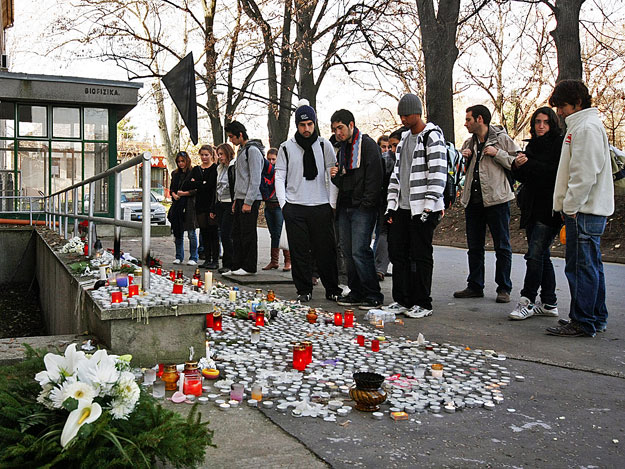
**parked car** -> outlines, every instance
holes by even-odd
[[[121,200],[122,216],[125,209],[129,209],[131,211],[130,216],[132,221],[140,221],[142,217],[142,203],[143,191],[140,189],[121,190]],[[151,223],[155,224],[166,225],[166,210],[164,206],[158,202],[156,198],[152,192],[150,192],[151,204]]]

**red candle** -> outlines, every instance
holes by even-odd
[[[132,277],[134,276],[129,274],[128,277],[128,283],[129,285],[132,284],[133,280],[134,277]]]
[[[304,371],[306,367],[306,351],[304,345],[297,345],[293,347],[293,368],[299,371]]]
[[[183,292],[183,284],[181,283],[175,283],[173,286],[173,293],[176,294],[182,294]]]
[[[212,312],[206,314],[206,328],[208,329],[212,329],[213,327],[214,322],[213,319],[214,319],[213,314]]]
[[[139,294],[139,286],[134,284],[133,285],[129,285],[128,290],[128,297],[131,298],[131,297]]]
[[[259,327],[263,327],[265,325],[264,318],[264,312],[260,311],[255,313],[257,314],[256,315],[255,326]]]
[[[150,272],[153,273],[155,273],[156,269],[152,268],[150,268]]]
[[[373,339],[371,342],[371,350],[374,352],[379,352],[380,348],[380,343],[378,339]]]
[[[123,299],[122,292],[120,291],[113,291],[111,295],[111,303],[121,303]]]
[[[365,343],[365,339],[364,335],[357,335],[357,344],[364,347]]]
[[[213,313],[213,330],[216,331],[222,331],[222,316],[219,312],[218,314]]]
[[[304,341],[306,342],[302,342],[302,344],[305,348],[305,357],[306,365],[312,363],[312,356],[313,346],[312,342],[308,341]]]
[[[164,372],[164,365],[163,363],[159,363],[158,366],[158,370],[157,375],[159,378],[162,377],[162,376]]]
[[[344,317],[344,322],[343,326],[346,328],[350,328],[354,327],[354,314],[353,310],[345,310]]]
[[[337,326],[341,326],[343,321],[342,314],[338,312],[336,312],[334,316],[334,324]]]
[[[175,270],[170,270],[169,275],[170,280],[173,281],[176,279],[176,274]]]
[[[88,254],[88,245],[89,244],[85,243],[84,248],[84,255],[87,256]]]
[[[158,275],[162,275],[162,267],[161,269],[160,267],[156,269],[156,274]]]
[[[202,382],[201,378],[192,378],[188,376],[184,376],[183,393],[185,394],[189,394],[197,396],[202,396]]]

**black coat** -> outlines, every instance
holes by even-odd
[[[177,200],[173,200],[168,214],[168,218],[171,224],[172,231],[176,237],[181,237],[185,231],[193,230],[197,228],[197,223],[195,214],[194,197],[196,192],[194,185],[191,181],[191,171],[182,172],[178,169],[172,172],[169,192],[190,191],[191,196],[183,196]]]
[[[195,198],[195,205],[196,213],[215,213],[217,171],[217,164],[212,164],[209,168],[203,168],[198,165],[193,168],[191,174],[194,186],[197,191]]]
[[[512,173],[515,179],[523,183],[517,195],[517,199],[521,212],[520,228],[525,228],[537,221],[550,226],[557,227],[561,226],[562,222],[560,215],[553,212],[553,194],[563,140],[563,136],[548,134],[541,137],[531,138],[525,150],[528,161],[520,167],[512,166]]]

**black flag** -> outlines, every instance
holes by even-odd
[[[195,81],[193,55],[191,52],[162,78],[162,80],[188,129],[192,143],[196,145],[198,141],[198,130]]]

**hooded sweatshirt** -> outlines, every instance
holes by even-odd
[[[236,169],[235,187],[234,194],[237,200],[244,200],[244,204],[251,205],[258,200],[262,200],[260,189],[261,176],[264,162],[264,147],[260,140],[248,140],[239,150],[237,156],[235,165]]]

